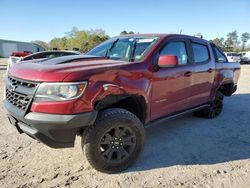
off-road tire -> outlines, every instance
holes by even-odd
[[[198,117],[203,117],[211,119],[218,117],[222,111],[223,107],[223,103],[224,95],[219,91],[217,91],[213,102],[210,105],[210,106],[201,110],[194,112],[194,115]]]
[[[120,172],[125,170],[133,164],[138,158],[142,152],[144,147],[145,134],[145,130],[143,125],[139,119],[135,115],[128,111],[123,109],[117,108],[112,108],[100,112],[93,126],[91,126],[84,131],[82,137],[82,146],[83,152],[92,167],[99,171],[107,173],[115,173]],[[121,142],[117,141],[116,143],[114,139],[118,140],[116,139],[120,138]],[[101,147],[108,148],[106,151]],[[117,138],[117,132],[119,132],[119,135]],[[124,144],[120,148],[120,144]],[[111,148],[115,146],[115,150]],[[130,131],[132,136],[129,135]],[[125,145],[130,144],[131,146]],[[114,136],[112,133],[113,130]],[[114,160],[117,158],[117,161]]]

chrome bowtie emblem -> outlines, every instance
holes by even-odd
[[[20,100],[20,103],[24,105],[28,103],[28,102],[24,100]]]
[[[13,92],[16,90],[17,86],[18,85],[15,85],[11,84],[10,86],[10,88],[11,86],[10,91]]]

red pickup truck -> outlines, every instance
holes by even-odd
[[[33,53],[29,51],[20,51],[18,52],[12,52],[11,56],[20,57],[24,57],[29,55]]]
[[[91,50],[85,55],[79,55],[59,57],[36,63],[24,62],[14,65],[9,71],[6,81],[6,95],[4,101],[4,105],[7,110],[9,120],[17,129],[21,133],[25,133],[51,147],[56,148],[73,147],[76,135],[80,135],[82,139],[82,147],[90,164],[97,170],[110,173],[122,171],[134,163],[139,156],[143,149],[145,137],[144,128],[150,123],[175,117],[192,112],[199,117],[214,118],[221,113],[223,106],[223,97],[232,95],[236,90],[240,71],[240,63],[229,63],[221,50],[212,43],[202,39],[186,35],[150,34],[144,35],[137,35],[119,36],[110,39]]]

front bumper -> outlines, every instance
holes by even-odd
[[[25,115],[19,113],[15,106],[11,104],[6,100],[4,100],[4,105],[7,111],[9,120],[17,129],[21,133],[25,133],[30,136],[42,142],[50,147],[54,148],[58,148],[73,147],[76,135],[79,130],[86,126],[93,125],[97,115],[97,111],[94,111],[85,113],[70,115],[64,115],[50,114],[42,113],[30,112]]]

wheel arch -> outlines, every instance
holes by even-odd
[[[219,91],[225,96],[230,96],[237,90],[237,86],[231,81],[227,82],[221,83],[219,87],[218,86],[218,91]]]
[[[140,119],[142,123],[145,123],[147,114],[147,106],[146,101],[143,96],[134,94],[120,94],[116,95],[109,95],[104,98],[100,100],[95,102],[94,107],[95,110],[100,111],[110,108],[121,108],[127,110],[135,115]]]

